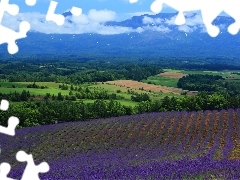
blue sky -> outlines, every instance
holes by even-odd
[[[136,3],[131,4],[128,0],[54,0],[59,3],[58,4],[56,11],[56,13],[62,13],[67,10],[72,8],[70,7],[75,6],[82,8],[83,12],[84,13],[88,13],[90,9],[102,10],[105,9],[109,10],[114,11],[120,16],[122,15],[123,16],[127,14],[132,14],[142,12],[151,12],[150,7],[150,6],[153,1],[154,0],[140,0]],[[39,12],[45,14],[47,13],[48,8],[50,1],[51,0],[37,0],[36,6],[30,7],[26,5],[24,0],[10,0],[10,3],[15,3],[20,6],[20,11],[21,13],[30,12]],[[176,11],[169,7],[165,7],[162,12],[176,12]]]

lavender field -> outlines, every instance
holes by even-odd
[[[9,177],[20,179],[26,164],[16,162],[15,155],[20,149],[33,154],[36,164],[46,161],[50,166],[50,171],[44,174],[40,174],[41,179],[51,180],[58,179],[98,179],[240,179],[240,108],[219,111],[177,112],[161,112],[118,117],[114,118],[92,120],[90,121],[65,123],[27,128],[17,130],[15,137],[1,135],[0,142],[2,151],[1,156],[1,161],[10,163],[12,167]]]

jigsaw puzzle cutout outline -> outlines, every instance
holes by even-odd
[[[28,179],[35,180],[40,180],[39,175],[39,173],[45,173],[49,171],[51,169],[50,168],[47,162],[43,162],[38,165],[35,165],[34,160],[32,154],[28,154],[25,152],[20,150],[20,151],[17,152],[16,157],[17,161],[22,162],[27,162],[27,165],[23,173],[21,180],[30,180]],[[15,129],[18,124],[19,124],[19,120],[17,117],[11,116],[8,121],[8,128],[7,128],[0,126],[0,133],[13,136],[15,135]],[[0,179],[3,180],[14,180],[14,179],[7,177],[11,169],[11,165],[8,163],[4,162],[0,164]],[[7,111],[9,107],[9,102],[6,100],[2,100],[0,106],[0,110]]]
[[[30,29],[31,27],[29,22],[25,21],[20,22],[19,27],[19,31],[17,32],[11,29],[6,27],[1,24],[4,13],[6,12],[13,16],[16,16],[19,12],[19,6],[15,4],[9,4],[9,0],[1,0],[0,3],[0,45],[6,43],[8,44],[7,47],[9,54],[16,54],[19,50],[19,49],[15,41],[19,39],[25,38],[27,37],[27,33]],[[58,26],[60,26],[64,24],[65,18],[63,15],[54,13],[57,6],[58,2],[54,1],[51,0],[50,3],[48,11],[46,16],[46,20],[55,22]],[[80,16],[82,12],[82,9],[77,7],[73,6],[71,10],[71,13],[75,16]],[[25,0],[25,3],[29,6],[33,6],[35,5],[37,0]]]
[[[48,172],[50,168],[47,162],[42,162],[38,165],[35,165],[35,163],[32,154],[27,154],[26,152],[22,151],[18,151],[16,155],[16,159],[20,162],[27,162],[27,164],[22,176],[21,180],[40,180],[39,175],[39,173],[44,173]],[[8,163],[4,162],[0,164],[0,179],[3,180],[14,180],[11,178],[7,177],[11,169],[11,165]]]
[[[55,12],[58,2],[51,0],[48,10],[46,17],[46,21],[51,21],[55,22],[58,26],[60,26],[64,24],[65,18],[62,14],[55,14]],[[82,12],[82,9],[77,7],[73,6],[71,10],[69,11],[75,16],[80,16]]]
[[[0,44],[7,43],[8,45],[8,51],[10,54],[14,54],[18,52],[18,47],[15,41],[19,39],[24,38],[26,37],[26,33],[30,30],[30,24],[26,21],[24,21],[20,22],[19,26],[19,30],[20,31],[16,32],[11,29],[6,27],[1,24],[2,20],[3,17],[5,12],[9,13],[10,15],[15,16],[19,13],[19,6],[15,4],[9,4],[9,0],[1,0],[0,5]],[[35,5],[36,1],[37,0],[25,0],[25,3],[30,6],[31,6]]]
[[[7,134],[5,135],[15,136],[15,129],[19,123],[19,119],[17,117],[13,116],[11,116],[8,120],[8,127],[4,127],[0,125],[0,133]],[[0,106],[0,110],[5,111],[7,111],[9,107],[9,102],[6,100],[2,100]]]
[[[34,160],[32,154],[27,154],[26,152],[22,151],[18,151],[16,155],[16,159],[20,162],[27,162],[27,165],[25,169],[21,180],[30,180],[30,179],[34,180],[38,180],[39,178],[39,173],[44,173],[48,172],[50,168],[47,162],[42,162],[38,165],[35,165]]]
[[[9,173],[11,169],[11,167],[9,163],[4,162],[0,164],[0,179],[3,180],[15,180],[15,179],[7,177],[7,176]]]
[[[230,16],[235,20],[235,22],[228,26],[228,32],[233,35],[235,35],[239,32],[240,28],[240,16],[238,7],[240,7],[240,0],[210,0],[212,1],[206,0],[154,0],[150,7],[151,11],[157,14],[161,12],[164,4],[178,11],[178,13],[175,19],[175,24],[177,25],[181,25],[185,24],[186,20],[185,15],[184,17],[184,12],[193,11],[201,11],[202,19],[208,33],[211,37],[216,37],[219,35],[220,31],[219,27],[216,26],[211,23],[223,12],[227,13]],[[138,2],[138,0],[129,0],[130,3],[134,3]]]

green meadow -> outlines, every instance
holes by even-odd
[[[141,93],[147,93],[152,100],[160,100],[164,98],[166,96],[173,97],[171,96],[181,97],[181,95],[176,95],[171,93],[151,92],[150,92],[146,90],[132,89],[127,87],[119,86],[113,84],[103,83],[105,84],[99,83],[85,83],[80,85],[80,87],[84,88],[88,87],[91,91],[107,91],[108,95],[114,93],[119,96],[121,96],[125,99],[117,100],[117,101],[121,103],[123,105],[130,106],[134,107],[137,103],[138,102],[133,102],[131,99],[132,94],[128,93],[128,90],[136,92],[140,94]],[[6,94],[15,92],[20,93],[24,90],[29,91],[30,95],[40,96],[45,97],[46,93],[50,93],[50,95],[54,95],[57,96],[59,92],[63,95],[69,95],[70,89],[71,84],[68,84],[69,88],[68,90],[63,90],[59,89],[59,85],[62,85],[62,83],[48,82],[35,82],[36,85],[40,86],[44,86],[48,87],[44,89],[38,88],[27,88],[27,85],[32,84],[34,83],[32,82],[0,82],[1,87],[0,88],[0,92]],[[165,80],[165,85],[168,84],[173,84],[177,82],[172,82],[166,78],[161,78],[161,76],[158,80],[160,79]],[[92,103],[96,100],[82,100],[86,103]],[[163,85],[160,83],[155,83],[158,85]],[[77,93],[73,90],[73,94]],[[19,102],[12,102],[16,104]],[[72,86],[75,87],[77,86]]]
[[[114,93],[125,98],[117,101],[124,105],[130,106],[134,107],[137,103],[132,101],[131,98],[132,94],[128,93],[128,90],[133,91],[139,93],[147,93],[152,100],[162,100],[165,96],[174,97],[184,97],[181,95],[176,95],[172,93],[153,92],[145,90],[135,89],[127,88],[129,87],[120,86],[108,83],[85,83],[78,86],[84,88],[88,87],[92,91],[107,91],[108,95]],[[27,85],[34,83],[32,82],[12,82],[0,81],[0,92],[5,94],[17,92],[20,93],[24,90],[29,91],[31,95],[40,96],[45,96],[47,92],[48,94],[57,96],[59,92],[63,95],[69,95],[70,89],[71,84],[68,84],[69,90],[63,90],[59,89],[59,85],[62,85],[62,83],[48,82],[35,82],[36,85],[40,86],[44,86],[48,87],[44,89],[38,88],[39,89],[33,88],[27,88]],[[152,84],[163,86],[178,88],[177,87],[178,78],[171,78],[155,75],[157,76],[151,76],[144,80],[142,80],[143,83]],[[237,71],[189,71],[170,69],[164,69],[165,71],[170,72],[176,72],[188,74],[201,74],[216,75],[220,75],[227,79],[221,81],[233,81],[240,82],[240,80],[235,80],[228,78],[231,72],[239,72]],[[240,74],[232,74],[232,77],[236,78],[240,78]],[[93,103],[95,100],[84,100],[85,103]],[[73,94],[77,93],[73,90]]]
[[[62,83],[46,82],[34,82],[39,86],[46,86],[48,87],[44,89],[38,88],[39,89],[33,88],[27,88],[27,85],[32,84],[34,83],[32,82],[0,82],[1,87],[0,88],[0,92],[3,93],[7,94],[11,92],[13,93],[14,92],[20,93],[24,90],[29,91],[30,94],[33,95],[39,95],[43,96],[47,94],[45,93],[50,93],[52,96],[52,94],[57,95],[60,91],[62,95],[68,95],[69,93],[69,91],[59,89],[59,84],[61,84]],[[14,86],[16,87],[13,87]]]
[[[177,88],[177,85],[178,79],[174,78],[170,78],[159,76],[152,76],[148,77],[146,80],[142,80],[142,82],[147,83],[158,85],[164,86]]]

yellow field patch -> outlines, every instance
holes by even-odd
[[[161,92],[166,93],[181,94],[182,92],[182,90],[181,89],[169,87],[156,85],[150,84],[145,83],[131,80],[118,80],[114,81],[108,81],[105,83],[114,84],[118,86],[129,87],[129,88],[139,90],[139,88],[143,88],[145,90],[150,90],[154,92],[158,92],[163,91]]]
[[[165,73],[161,73],[156,76],[161,76],[169,78],[174,78],[179,79],[187,75],[188,74],[186,74],[179,72],[163,72]]]

